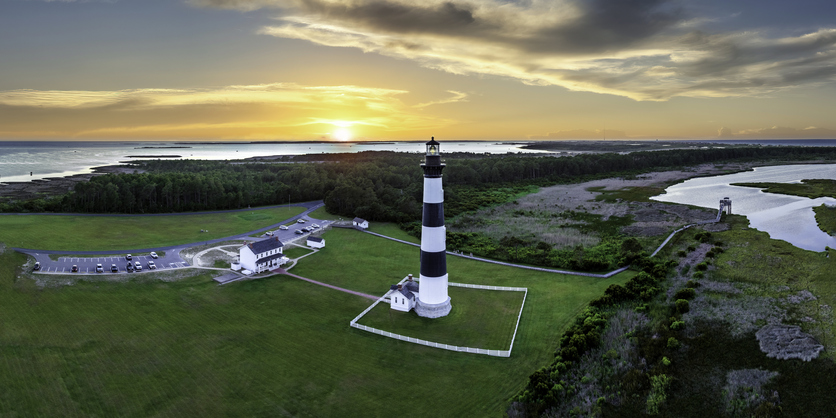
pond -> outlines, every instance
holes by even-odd
[[[810,198],[768,193],[755,188],[731,186],[730,183],[796,183],[804,179],[836,179],[836,164],[811,164],[799,165],[759,167],[751,171],[725,175],[690,179],[667,188],[665,194],[650,198],[659,201],[677,203],[719,209],[719,201],[728,196],[732,202],[732,213],[747,216],[752,227],[768,233],[772,239],[784,240],[799,248],[815,251],[824,251],[826,246],[836,249],[836,237],[830,236],[818,228],[812,208],[824,204],[831,206],[836,205],[836,198]]]

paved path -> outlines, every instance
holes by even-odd
[[[378,297],[367,294],[346,289],[317,281],[293,274],[288,272],[285,269],[281,268],[280,269],[272,270],[274,273],[283,274],[318,285],[330,288],[336,290],[377,301],[380,298]]]
[[[600,278],[609,278],[628,269],[628,266],[617,269],[607,273],[597,274],[562,270],[545,268],[523,265],[482,258],[449,251],[447,251],[447,254],[478,261],[526,269],[545,272],[572,275]],[[390,237],[380,234],[368,231],[362,231],[366,233],[398,242],[418,247],[420,247],[420,244],[410,242]]]

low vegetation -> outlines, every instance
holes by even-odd
[[[581,308],[610,284],[624,284],[631,272],[605,280],[534,272],[450,257],[447,266],[452,281],[484,284],[529,287],[529,296],[512,357],[508,359],[444,351],[402,342],[350,328],[347,323],[369,305],[369,300],[284,276],[217,286],[208,275],[188,269],[178,269],[190,275],[172,283],[153,280],[154,274],[144,274],[122,283],[78,279],[67,287],[56,277],[28,274],[25,255],[7,251],[0,255],[0,309],[4,318],[0,340],[0,377],[4,390],[0,400],[0,413],[28,416],[83,415],[116,416],[135,415],[270,416],[283,414],[313,416],[366,416],[389,400],[397,399],[404,416],[499,416],[530,370],[549,359],[556,339]],[[292,270],[295,274],[359,291],[380,295],[408,273],[418,274],[417,248],[348,229],[335,228],[325,233],[327,249],[305,258]],[[47,277],[43,287],[37,286],[33,276]],[[406,365],[411,379],[404,379],[400,369]]]
[[[77,251],[81,250],[100,251],[161,247],[209,240],[243,233],[282,221],[303,212],[303,207],[284,207],[278,208],[209,214],[180,214],[156,216],[84,216],[44,215],[0,216],[0,240],[13,247],[47,250],[58,250]]]

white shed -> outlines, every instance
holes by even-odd
[[[258,273],[267,270],[277,268],[286,263],[289,259],[282,254],[283,244],[277,237],[273,237],[267,239],[247,244],[239,249],[239,257],[241,266],[245,269]]]
[[[411,273],[403,284],[395,284],[390,287],[390,305],[391,309],[408,312],[414,308],[418,298],[419,290],[419,286],[417,282],[413,281]]]
[[[358,217],[357,217],[353,219],[353,226],[354,226],[361,229],[367,229],[369,226],[368,221]]]
[[[309,236],[307,239],[306,245],[312,248],[324,248],[325,244],[325,240],[320,237]]]

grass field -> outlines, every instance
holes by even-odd
[[[303,256],[312,252],[312,250],[302,247],[291,247],[283,250],[283,254],[292,259],[297,258]]]
[[[382,330],[430,341],[453,345],[494,350],[505,350],[509,349],[519,311],[523,301],[524,292],[500,291],[453,287],[449,287],[448,292],[453,308],[447,317],[435,319],[422,318],[413,312],[402,312],[391,309],[389,305],[384,303],[379,304],[357,323]]]
[[[313,211],[308,215],[310,218],[324,220],[337,220],[345,218],[338,215],[333,215],[327,212],[324,206]]]
[[[48,215],[16,215],[0,216],[0,242],[5,242],[7,246],[42,250],[93,251],[121,250],[158,247],[203,241],[239,234],[280,222],[303,211],[302,206],[213,214],[185,214],[158,216],[70,216]],[[211,232],[199,232],[207,229]]]
[[[71,286],[38,288],[21,266],[27,257],[8,251],[0,256],[0,386],[0,415],[39,416],[341,416],[389,416],[391,401],[396,399],[405,416],[434,416],[477,417],[502,415],[510,397],[526,383],[528,374],[551,360],[558,336],[581,309],[608,286],[628,280],[630,272],[607,280],[548,274],[449,257],[451,281],[529,287],[529,295],[511,359],[450,352],[397,341],[350,328],[348,322],[369,305],[369,300],[284,276],[217,286],[208,275],[199,275],[174,282],[153,281],[148,273],[127,283],[80,281]],[[409,272],[417,273],[418,249],[344,228],[327,231],[328,248],[304,259],[293,273],[356,290],[380,294]],[[411,377],[403,378],[404,366]]]

